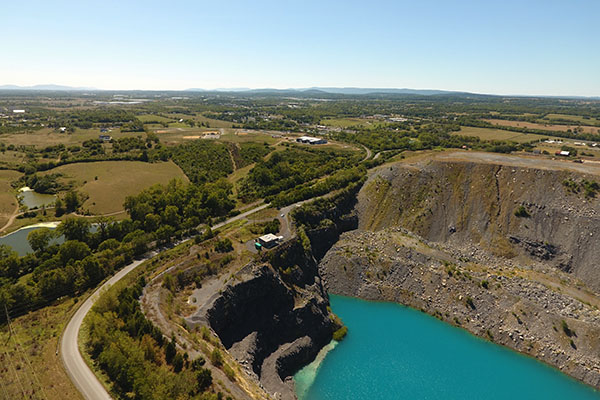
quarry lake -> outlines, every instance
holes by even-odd
[[[366,399],[576,399],[600,399],[600,392],[580,383],[556,370],[533,359],[481,339],[418,311],[393,303],[370,302],[357,299],[331,295],[332,310],[342,319],[349,329],[347,337],[327,354],[317,368],[316,362],[295,374],[296,390],[300,400]]]

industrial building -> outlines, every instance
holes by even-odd
[[[328,141],[322,138],[318,138],[306,136],[302,136],[298,138],[297,137],[296,142],[303,143],[307,143],[312,145],[319,144],[326,144],[327,142]]]

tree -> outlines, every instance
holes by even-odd
[[[90,248],[85,243],[75,240],[68,240],[60,246],[59,251],[59,256],[63,265],[67,265],[71,260],[75,261],[82,260],[91,254]]]
[[[84,218],[68,217],[58,226],[57,231],[61,234],[65,236],[66,240],[77,240],[82,242],[86,242],[89,238],[90,222]]]
[[[65,210],[62,200],[59,198],[57,198],[55,202],[55,216],[58,217],[62,216],[64,214]]]
[[[65,196],[64,200],[65,202],[65,207],[67,212],[72,212],[76,210],[79,207],[80,203],[79,197],[75,191],[69,191]]]
[[[48,228],[42,228],[31,231],[28,235],[27,239],[31,248],[37,253],[45,251],[50,242],[55,236],[54,231]]]

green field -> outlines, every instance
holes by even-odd
[[[379,125],[387,125],[388,123],[384,121],[364,119],[365,118],[329,118],[319,121],[324,125],[343,128],[348,128],[352,126],[359,126],[367,128],[372,127]]]
[[[580,123],[583,125],[596,124],[600,123],[599,119],[591,118],[585,118],[582,116],[573,115],[565,114],[548,114],[543,118],[546,120],[556,119],[560,119],[572,121],[576,123]]]
[[[77,163],[61,166],[40,174],[59,173],[63,174],[62,180],[66,183],[71,182],[76,190],[89,196],[82,208],[93,214],[104,214],[115,213],[123,210],[123,203],[126,196],[137,194],[144,189],[156,183],[166,184],[174,177],[188,182],[187,178],[179,167],[172,162],[152,163],[147,163],[135,161],[100,161],[102,162]]]
[[[511,141],[519,143],[523,143],[542,140],[543,139],[549,138],[549,136],[534,134],[530,134],[490,128],[470,127],[461,127],[461,130],[455,134],[466,136],[474,136],[484,140]]]

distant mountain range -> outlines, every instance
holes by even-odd
[[[347,87],[338,88],[336,87],[313,87],[309,88],[272,89],[267,88],[261,89],[239,88],[222,88],[210,90],[198,88],[194,88],[186,89],[186,91],[201,92],[248,92],[255,93],[284,92],[321,93],[338,94],[355,95],[378,94],[402,94],[425,95],[458,94],[467,94],[466,92],[462,92],[438,90],[423,90],[403,88],[399,89],[395,88],[369,88]]]
[[[391,88],[370,88],[348,87],[320,87],[300,88],[278,89],[269,88],[255,89],[240,87],[234,88],[221,88],[213,89],[191,88],[183,90],[104,90],[91,87],[78,87],[50,84],[42,84],[40,85],[27,86],[9,85],[0,85],[0,90],[45,91],[96,91],[115,92],[119,93],[126,92],[200,92],[213,93],[217,92],[230,93],[242,93],[259,95],[262,94],[275,94],[293,96],[327,95],[331,96],[340,95],[409,95],[432,96],[446,95],[461,96],[488,96],[511,97],[540,97],[574,99],[584,99],[599,100],[600,96],[550,96],[520,95],[508,96],[489,94],[478,94],[461,91],[454,91],[427,89]]]

